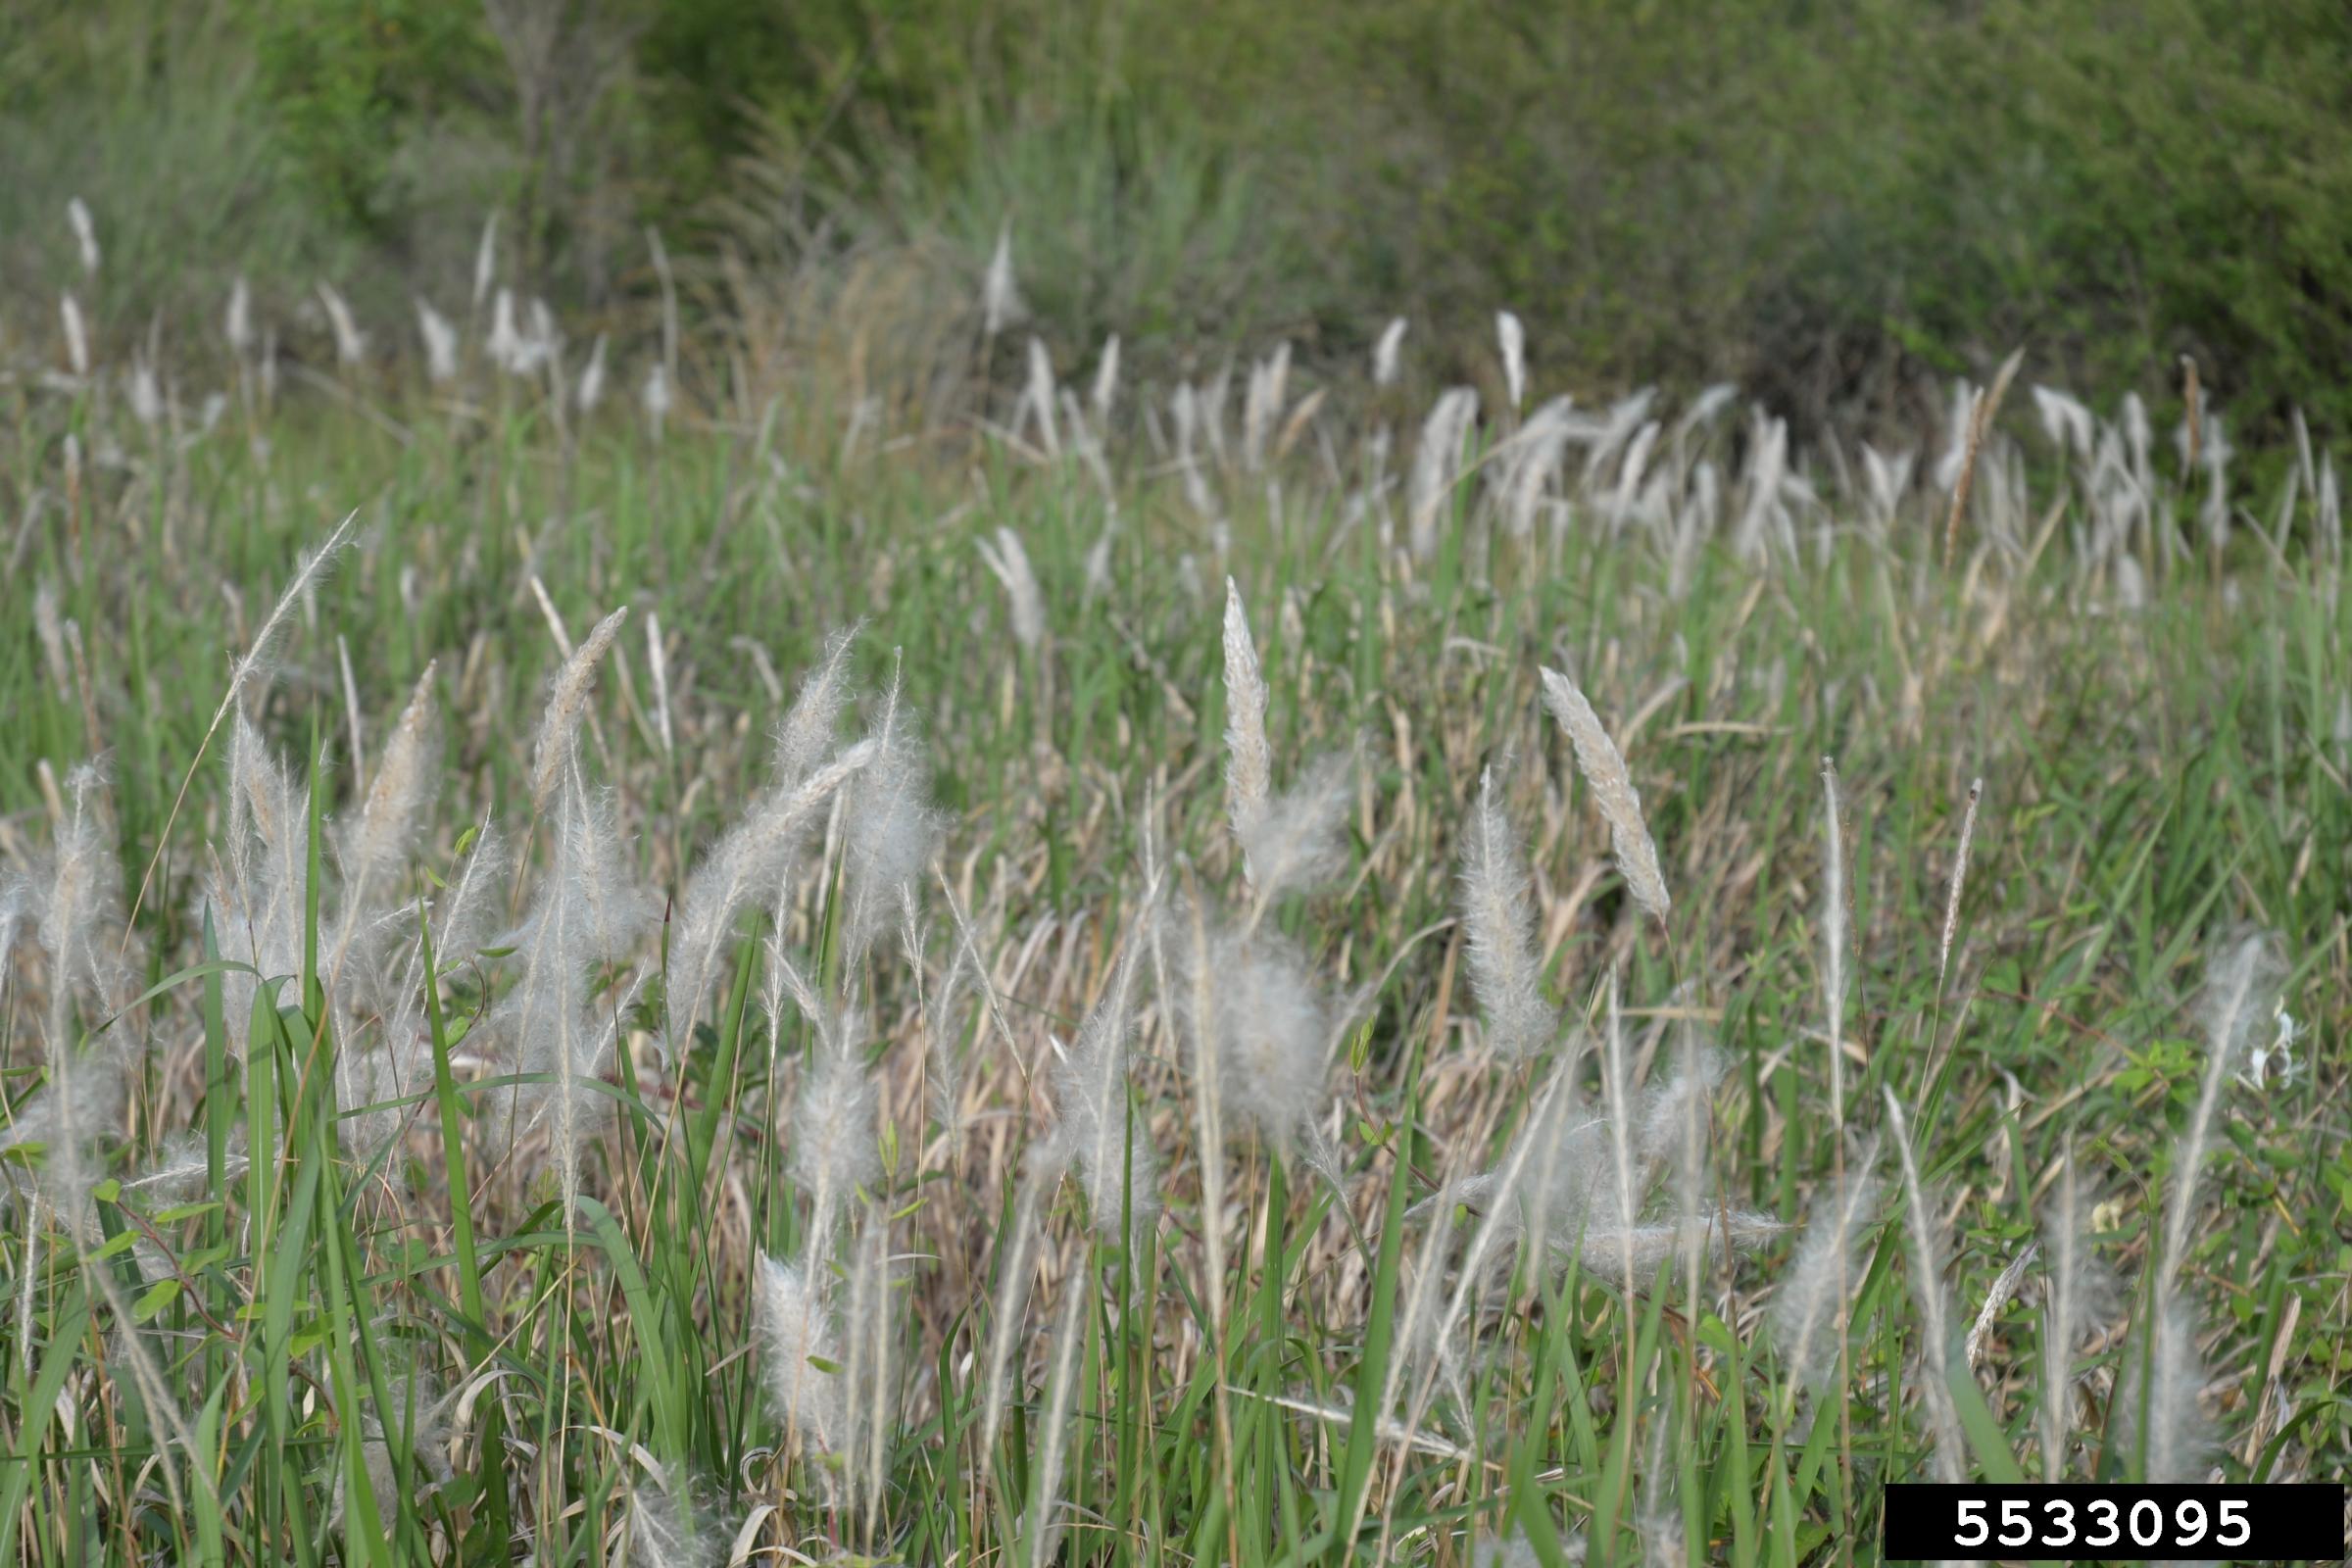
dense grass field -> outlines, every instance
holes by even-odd
[[[1854,447],[1801,452],[1739,403],[1515,412],[1497,376],[1473,418],[1422,417],[1365,373],[1244,360],[1226,393],[1100,379],[1096,349],[995,350],[994,371],[920,398],[875,395],[836,360],[749,373],[729,345],[693,345],[652,417],[638,362],[582,409],[584,350],[512,376],[466,353],[444,383],[375,361],[265,368],[252,347],[76,369],[44,332],[10,365],[1,454],[0,835],[6,1222],[0,1229],[0,1559],[31,1563],[1596,1562],[1871,1562],[1886,1482],[1932,1478],[2335,1479],[2345,1473],[2352,1166],[2344,1119],[2352,701],[2332,465],[2322,444],[2240,479],[2205,433],[2185,448],[2017,392],[1914,467]]]

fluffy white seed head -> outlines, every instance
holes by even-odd
[[[419,332],[425,350],[428,380],[437,385],[453,380],[458,372],[458,339],[455,327],[426,300],[419,295],[416,301]]]
[[[1024,650],[1034,652],[1041,648],[1047,635],[1047,619],[1043,594],[1019,535],[1007,525],[999,527],[993,540],[983,538],[978,545],[985,564],[999,580],[1006,596],[1014,638]]]
[[[598,664],[610,650],[628,612],[625,605],[610,613],[580,642],[553,679],[534,747],[532,798],[534,811],[544,811],[565,768],[571,764]]]
[[[1014,274],[1010,226],[1008,220],[1001,227],[997,242],[984,275],[981,296],[984,335],[993,338],[1025,316],[1026,311],[1018,291]]]
[[[2041,1381],[2037,1424],[2045,1483],[2064,1479],[2075,1402],[2076,1359],[2086,1336],[2097,1328],[2116,1304],[2114,1276],[2098,1259],[2093,1242],[2093,1198],[2078,1166],[2070,1144],[2061,1160],[2050,1208],[2041,1221],[2041,1241],[2046,1279],[2041,1345]]]
[[[1544,704],[1572,743],[1578,765],[1608,824],[1620,870],[1637,905],[1652,917],[1664,922],[1672,905],[1636,789],[1622,756],[1579,687],[1566,674],[1546,667],[1542,674]]]
[[[1905,1210],[1912,1254],[1912,1294],[1919,1304],[1924,1396],[1934,1447],[1936,1480],[1954,1485],[1964,1479],[1965,1447],[1950,1385],[1950,1302],[1942,1277],[1944,1251],[1940,1222],[1929,1203],[1905,1116],[1891,1087],[1881,1087],[1899,1156],[1906,1199]]]
[[[1375,386],[1384,388],[1395,383],[1398,375],[1401,344],[1409,324],[1405,317],[1397,317],[1391,319],[1376,342],[1373,358],[1372,371]]]
[[[223,318],[224,339],[234,355],[241,357],[250,349],[253,339],[250,288],[244,275],[240,273],[233,280]]]
[[[1227,711],[1226,745],[1227,749],[1226,778],[1229,821],[1246,847],[1265,817],[1272,796],[1272,760],[1266,726],[1269,696],[1237,584],[1229,575],[1223,624],[1224,676]]]
[[[894,679],[880,728],[871,739],[872,755],[857,789],[850,795],[844,826],[844,882],[848,903],[844,954],[853,970],[861,962],[877,938],[897,920],[911,919],[913,888],[939,847],[947,821],[929,800],[930,768],[911,718]]]
[[[1118,389],[1121,347],[1121,341],[1118,333],[1112,333],[1105,339],[1098,364],[1089,401],[1090,413],[1098,432],[1106,435]]]
[[[2212,1428],[2199,1403],[2206,1374],[2196,1344],[2197,1320],[2194,1309],[2182,1294],[2169,1291],[2159,1298],[2146,1344],[2130,1347],[2131,1381],[2123,1401],[2127,1451],[2136,1446],[2141,1455],[2141,1480],[2151,1484],[2185,1484],[2205,1482],[2213,1451]]]
[[[825,1298],[801,1267],[761,1254],[758,1259],[753,1285],[755,1333],[760,1345],[771,1411],[798,1445],[819,1451],[836,1452],[846,1432],[844,1392],[835,1346],[836,1337]]]
[[[353,368],[365,362],[368,338],[360,328],[348,304],[332,285],[322,280],[317,284],[317,293],[327,316],[335,344],[338,362],[345,368]]]
[[[479,312],[495,280],[497,262],[497,229],[499,215],[495,210],[486,217],[477,248],[473,276],[471,303],[473,311]]]
[[[1496,318],[1498,345],[1503,365],[1508,399],[1514,412],[1522,406],[1526,389],[1526,342],[1523,324],[1515,314],[1506,310],[1498,313]]]
[[[577,408],[584,415],[593,413],[603,399],[606,383],[607,335],[600,332],[594,341],[588,361],[581,373],[576,395]]]
[[[1439,398],[1423,425],[1409,478],[1408,501],[1409,545],[1415,561],[1428,561],[1436,555],[1439,541],[1439,522],[1460,471],[1462,446],[1478,414],[1478,397],[1474,388],[1462,386],[1449,389]]]
[[[439,739],[432,686],[436,666],[428,662],[395,725],[363,805],[357,825],[345,840],[342,868],[347,889],[378,903],[397,887],[438,782]]]
[[[35,936],[52,962],[50,1048],[53,1056],[67,1048],[65,1020],[74,998],[85,999],[98,1009],[106,1010],[126,1001],[133,974],[123,953],[122,871],[104,806],[105,778],[97,763],[82,763],[68,774],[68,812],[58,831],[48,889],[40,904]]]
[[[2186,1253],[2195,1220],[2198,1180],[2224,1086],[2248,1054],[2257,1037],[2268,1027],[2286,969],[2269,933],[2253,932],[2236,937],[2209,960],[2201,1008],[2207,1040],[2207,1056],[2199,1096],[2174,1158],[2158,1280],[2160,1292],[2172,1291]]]
[[[1199,1033],[1215,1055],[1219,1099],[1226,1108],[1285,1155],[1295,1152],[1320,1107],[1334,1024],[1331,1005],[1314,984],[1303,958],[1288,944],[1261,931],[1251,936],[1206,928],[1205,952],[1185,941],[1178,950],[1193,972],[1186,987],[1189,1028]]]
[[[1827,1187],[1815,1196],[1808,1224],[1772,1312],[1772,1329],[1790,1387],[1824,1391],[1838,1364],[1854,1294],[1859,1291],[1865,1270],[1855,1243],[1875,1212],[1880,1190],[1866,1159],[1846,1172],[1842,1193]]]
[[[1290,789],[1274,797],[1242,836],[1252,895],[1261,906],[1285,891],[1315,886],[1337,873],[1347,863],[1346,817],[1353,793],[1354,758],[1339,752],[1319,759],[1304,770]]]
[[[66,343],[69,367],[75,379],[87,379],[91,370],[91,358],[87,328],[80,307],[73,294],[69,291],[61,296],[60,312],[62,328]]]
[[[820,1007],[810,1018],[819,1036],[813,1059],[801,1084],[794,1114],[795,1140],[793,1166],[796,1183],[812,1195],[810,1232],[820,1246],[828,1245],[833,1221],[856,1193],[875,1188],[881,1169],[876,1123],[877,1092],[858,1051],[861,1023],[852,1012],[825,1013],[803,983],[793,988],[801,1008]]]
[[[101,251],[90,210],[81,197],[75,196],[68,202],[67,215],[84,274],[94,279],[101,265]]]
[[[1542,992],[1541,958],[1536,947],[1535,912],[1523,856],[1497,795],[1491,767],[1482,773],[1480,791],[1465,840],[1460,880],[1461,908],[1473,991],[1485,1013],[1490,1046],[1504,1058],[1522,1057],[1548,1046],[1557,1034],[1557,1014]]]
[[[744,911],[781,888],[796,855],[835,793],[872,760],[875,750],[869,741],[845,751],[827,766],[778,779],[700,861],[679,897],[671,947],[669,1010],[671,1031],[683,1037],[709,1001]]]
[[[1107,1238],[1121,1235],[1123,1213],[1131,1217],[1137,1234],[1147,1231],[1159,1205],[1155,1159],[1146,1124],[1139,1116],[1130,1124],[1128,1091],[1129,1042],[1135,983],[1147,942],[1141,929],[1130,930],[1103,995],[1085,1020],[1074,1045],[1058,1059],[1054,1076],[1054,1100],[1058,1122],[1045,1153],[1054,1164],[1074,1159],[1089,1197],[1095,1230]],[[1138,919],[1139,928],[1155,917],[1149,900]]]

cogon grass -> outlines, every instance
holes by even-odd
[[[1879,1208],[1864,1160],[1839,1185],[1833,1128],[1809,1107],[1823,1075],[1818,1003],[1801,1003],[1791,868],[1815,871],[1777,729],[1807,704],[1852,714],[1875,801],[1917,820],[1920,786],[1866,735],[1881,707],[1864,678],[1834,704],[1813,682],[1852,653],[1826,627],[1777,684],[1698,605],[1659,632],[1651,559],[1674,551],[1705,593],[1702,548],[1760,497],[1759,530],[1818,544],[1831,506],[1860,504],[1786,448],[1737,462],[1690,416],[1629,401],[1603,418],[1561,420],[1559,449],[1605,454],[1584,480],[1541,465],[1527,505],[1561,522],[1563,550],[1596,549],[1580,525],[1618,530],[1628,593],[1595,615],[1626,666],[1682,661],[1694,722],[1665,729],[1652,762],[1697,830],[1674,846],[1684,918],[1665,956],[1596,887],[1583,821],[1553,800],[1507,810],[1499,696],[1526,675],[1508,525],[1492,541],[1502,570],[1427,575],[1350,540],[1389,502],[1328,417],[1279,419],[1270,360],[1244,386],[1237,445],[1212,373],[1196,400],[1190,483],[1223,489],[1230,447],[1281,501],[1211,493],[1216,517],[1185,514],[1182,466],[1137,477],[1167,401],[1140,382],[1122,404],[1130,446],[1056,387],[1053,408],[1068,437],[1058,469],[1006,450],[1007,505],[915,547],[865,488],[882,416],[838,467],[804,467],[806,431],[751,458],[739,529],[792,560],[791,631],[713,623],[744,565],[734,538],[692,541],[710,565],[707,619],[615,490],[530,543],[552,591],[627,597],[646,643],[611,641],[539,759],[553,768],[535,803],[525,714],[499,707],[525,691],[496,616],[416,695],[382,688],[376,599],[431,626],[441,543],[396,493],[349,594],[307,591],[262,640],[293,649],[285,680],[235,677],[230,756],[191,786],[207,854],[193,863],[213,893],[145,913],[179,944],[154,959],[103,930],[122,1001],[192,961],[207,909],[225,964],[180,981],[73,1057],[74,1097],[27,1100],[12,1081],[9,1164],[42,1162],[55,1104],[89,1175],[94,1233],[191,1205],[122,1260],[183,1296],[132,1294],[92,1343],[151,1312],[163,1326],[133,1338],[154,1365],[62,1354],[74,1451],[54,1421],[10,1530],[64,1525],[77,1484],[110,1521],[118,1459],[128,1474],[156,1451],[134,1430],[150,1384],[192,1427],[230,1390],[203,1442],[162,1446],[214,1455],[256,1435],[265,1396],[291,1413],[291,1441],[257,1459],[227,1529],[244,1555],[316,1545],[340,1475],[367,1477],[371,1387],[353,1402],[318,1369],[380,1335],[387,1382],[406,1376],[409,1344],[456,1390],[445,1446],[464,1485],[427,1484],[389,1509],[385,1551],[499,1536],[488,1499],[512,1489],[509,1540],[543,1556],[671,1554],[664,1509],[693,1516],[697,1554],[746,1520],[741,1556],[1091,1553],[1099,1543],[1258,1560],[1374,1544],[1321,1499],[1378,1508],[1401,1555],[1557,1510],[1583,1521],[1599,1493],[1591,1478],[1617,1454],[1637,1536],[1664,1556],[1740,1542],[1757,1561],[1782,1561],[1784,1526],[1861,1533],[1752,1396],[1754,1293],[1766,1289],[1792,1400],[1822,1369],[1816,1398],[1890,1403],[1905,1356],[1947,1344],[1921,1284],[1952,1278],[1973,1299],[2012,1248],[1935,1237],[1944,1262],[1914,1261],[1914,1298],[1852,1296]],[[2006,1219],[2039,1211],[2054,1324],[2029,1347],[2018,1314],[1995,1317],[1983,1342],[1997,1418],[2022,1432],[2013,1377],[2048,1359],[2046,1464],[2080,1469],[2069,1377],[2126,1368],[2127,1465],[2194,1476],[2219,1453],[2195,1437],[2200,1358],[2228,1371],[2256,1330],[2176,1312],[2207,1294],[2181,1248],[2170,1291],[2113,1356],[2092,1353],[2113,1310],[2057,1282],[2088,1270],[2090,1175],[2041,1181],[2057,1135],[2022,1125],[1971,1197]],[[1178,568],[1139,590],[1126,564],[1174,538],[1238,608],[1328,500],[1287,431],[1356,472],[1361,508],[1258,664],[1227,658],[1227,723],[1253,680],[1261,783],[1244,824],[1219,814],[1219,736],[1192,731],[1228,630]],[[1070,582],[1078,550],[1114,537],[1054,655],[1075,679],[1015,737],[965,701],[1002,654],[944,667],[925,617],[957,628],[1003,616],[1002,584],[971,570],[970,551],[999,524],[1016,527],[1036,577]],[[879,562],[865,598],[908,657],[844,745],[849,678],[835,649],[761,757],[760,692],[746,668],[738,691],[706,652],[769,644],[831,622],[852,579],[835,568]],[[1907,855],[1877,857],[1849,910],[1835,995],[1861,1004],[1887,1085],[1930,1137],[1903,1041],[1925,980],[1880,983],[1895,911],[1927,910]],[[47,616],[31,616],[44,731],[81,705],[106,718],[136,791],[155,771],[122,719],[148,699],[121,684],[105,648],[93,703],[67,627],[108,614],[104,566],[86,581],[61,559]],[[2241,1102],[2239,1024],[2168,1169],[2173,1201],[2208,1216],[2236,1174],[2223,1127],[2272,1150],[2300,1083]],[[11,1253],[43,1260],[12,1283],[12,1405],[73,1336],[66,1227],[35,1210]],[[2066,809],[2028,776],[2001,885],[1974,891],[1990,951],[2034,960],[2032,846]],[[25,1049],[45,1025],[53,964],[39,939],[39,876],[0,898]],[[304,768],[272,754],[349,650],[327,730],[355,737],[312,801]],[[494,576],[510,506],[535,506],[540,436],[495,423],[514,500],[485,485],[479,559]],[[303,969],[322,936],[323,1016],[290,987],[275,991],[293,1050],[240,1062],[263,983]],[[664,450],[610,427],[672,501],[710,448],[684,417]],[[1802,603],[1843,563],[1775,550],[1755,615]],[[105,487],[137,411],[112,406],[107,386],[74,483]],[[319,1230],[290,1247],[283,1178],[332,1171]],[[1971,1003],[1984,1060],[2033,1077],[2040,1057],[2001,1054],[2008,1012],[1990,989]],[[356,1339],[323,1333],[324,1259],[348,1262]],[[1906,1223],[1934,1214],[1927,1175],[1976,1153],[1912,1148]],[[1605,1036],[1559,1028],[1562,1003],[1590,1010],[1605,973],[1620,989]],[[170,1509],[122,1510],[121,1529],[169,1555]],[[2008,505],[2003,452],[1989,443],[1978,478],[1986,517]],[[1835,1266],[1782,1228],[1809,1193]],[[606,1485],[581,1463],[583,1433],[629,1453]],[[1272,1172],[1296,1157],[1331,1168],[1276,1204]],[[1687,1443],[1713,1469],[1694,1492],[1657,1456]],[[1518,1261],[1542,1310],[1511,1314],[1496,1277]],[[482,476],[419,427],[419,467]],[[514,335],[562,340],[519,293],[508,306]],[[79,996],[59,1035],[87,1031],[121,1006]],[[2283,923],[2301,918],[2252,856],[2245,873]],[[126,796],[127,829],[143,854],[162,812]],[[1947,983],[1964,851],[1955,857],[1937,990]],[[2145,1148],[2142,1128],[2102,1127],[2101,1158]],[[242,1127],[242,1066],[263,1104],[296,1107]],[[1084,499],[1074,517],[1032,503],[1054,480]],[[1055,1154],[1078,1176],[1062,1210],[1046,1200]],[[302,1096],[333,1105],[336,1132],[314,1142]],[[2247,833],[2293,781],[2247,792]],[[616,591],[600,572],[636,561],[656,579]],[[2102,1072],[2067,1089],[2106,1113]],[[0,849],[39,835],[28,814],[10,819]],[[1098,489],[1123,508],[1116,535],[1094,512]],[[383,1196],[396,1174],[423,1172],[400,1203]]]

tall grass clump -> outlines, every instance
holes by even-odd
[[[2332,455],[2316,427],[2271,470],[2209,423],[2037,395],[2034,419],[1963,383],[1941,450],[1816,444],[1731,389],[1592,399],[1502,316],[1479,383],[1415,408],[1403,325],[1339,367],[1299,335],[1185,365],[1054,335],[1023,213],[972,215],[953,301],[903,298],[880,270],[826,316],[694,323],[706,273],[652,242],[646,315],[560,320],[488,228],[475,270],[380,320],[366,290],[253,280],[200,323],[217,363],[169,322],[132,366],[93,332],[72,365],[56,298],[103,302],[119,246],[94,194],[95,279],[72,254],[0,346],[12,409],[0,757],[0,1557],[49,1563],[896,1562],[1867,1561],[1896,1480],[2295,1479],[2342,1472],[2335,1241],[2349,1185],[2327,1113],[2345,1084],[2338,867],[2352,734]],[[946,313],[953,368],[919,394],[874,370]]]

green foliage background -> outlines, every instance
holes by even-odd
[[[1358,351],[1395,312],[1414,315],[1423,372],[1454,376],[1484,356],[1492,311],[1506,304],[1528,319],[1543,372],[1590,384],[1732,378],[1807,419],[1919,407],[1930,372],[1976,368],[2028,341],[2040,370],[2101,395],[2165,384],[2187,352],[2243,422],[2302,406],[2324,420],[2352,413],[2340,370],[2352,342],[2352,15],[2331,0],[2138,0],[2046,6],[2012,0],[505,0],[483,8],[417,0],[28,0],[0,17],[0,125],[21,170],[0,199],[0,267],[67,275],[63,200],[80,191],[104,217],[117,304],[210,311],[225,274],[337,275],[362,298],[460,279],[485,208],[513,215],[528,278],[575,308],[642,286],[642,225],[658,223],[683,251],[899,243],[984,257],[1008,218],[1043,328],[1073,342],[1112,328],[1149,347],[1283,330],[1310,354]],[[550,37],[553,88],[534,85],[502,35]]]

